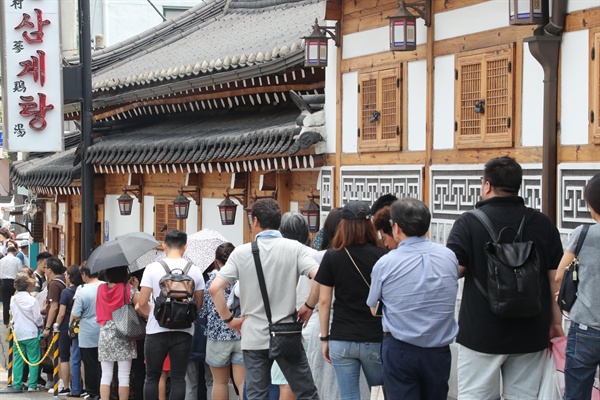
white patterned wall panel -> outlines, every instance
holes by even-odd
[[[569,232],[581,224],[594,222],[593,221],[584,198],[584,189],[586,185],[592,177],[600,172],[600,163],[586,163],[574,164],[567,163],[559,165],[559,180],[558,184],[559,190],[559,227],[562,232]]]
[[[345,204],[349,201],[354,200],[364,201],[371,206],[376,199],[385,194],[393,194],[399,198],[407,197],[422,198],[421,188],[422,186],[422,166],[406,166],[384,167],[378,167],[342,167],[341,172],[341,204]]]
[[[321,211],[327,213],[331,210],[332,204],[333,186],[333,168],[324,168],[321,170],[320,193],[320,201]]]

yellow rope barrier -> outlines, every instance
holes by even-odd
[[[58,334],[54,334],[51,342],[48,346],[48,348],[46,352],[42,357],[37,363],[32,363],[27,360],[24,355],[19,345],[17,340],[14,340],[14,343],[20,355],[24,362],[30,366],[34,367],[35,366],[39,366],[42,362],[50,353],[54,344],[58,339]]]

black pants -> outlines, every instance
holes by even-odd
[[[3,308],[3,321],[5,325],[8,325],[10,320],[10,304],[11,298],[15,292],[14,283],[14,279],[1,279],[0,289],[2,294]]]
[[[154,400],[158,399],[158,384],[162,371],[163,363],[168,353],[171,361],[171,368],[170,373],[171,383],[170,400],[181,400],[185,399],[186,384],[185,379],[189,356],[191,351],[192,337],[189,333],[174,331],[147,335],[145,342],[146,376],[144,388],[144,400]]]
[[[99,396],[99,394],[101,371],[98,355],[98,348],[80,348],[82,359],[84,365],[85,383],[85,391],[91,396]]]

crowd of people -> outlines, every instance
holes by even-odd
[[[14,243],[9,232],[0,229],[0,273],[5,324],[9,325],[10,314],[19,351],[15,351],[13,387],[36,392],[43,386],[42,369],[34,365],[42,356],[41,341],[52,339],[53,325],[59,326],[60,395],[98,399],[187,399],[228,399],[231,385],[242,399],[367,399],[372,387],[382,385],[387,399],[447,399],[452,358],[450,343],[458,343],[457,375],[459,400],[508,398],[537,399],[550,340],[563,335],[562,315],[555,301],[566,266],[573,260],[581,228],[574,230],[564,253],[558,230],[547,216],[526,206],[523,198],[518,195],[522,180],[522,167],[511,157],[498,157],[486,163],[482,177],[481,200],[475,207],[486,215],[501,236],[511,230],[510,242],[532,242],[539,290],[530,295],[539,308],[526,317],[501,313],[492,306],[488,251],[494,239],[474,211],[465,213],[455,221],[445,247],[427,238],[432,213],[421,200],[383,195],[370,207],[362,201],[351,201],[331,211],[310,247],[307,221],[297,212],[282,213],[275,199],[258,199],[253,206],[251,227],[255,242],[235,247],[227,241],[215,248],[214,261],[204,271],[184,258],[188,235],[175,229],[167,233],[164,242],[165,258],[131,274],[126,264],[95,273],[85,263],[67,268],[47,251],[38,254],[36,271],[27,267],[26,243]],[[600,261],[600,175],[593,176],[585,188],[585,199],[595,224],[590,226],[578,256],[580,281],[577,300],[571,311],[566,353],[565,399],[589,399],[600,360]],[[166,276],[179,272],[194,282],[190,300],[196,320],[173,328],[157,314]],[[293,358],[269,353],[272,323],[302,321],[303,350]],[[137,313],[147,320],[145,338],[138,341],[121,336],[113,318],[115,311],[127,304],[133,304]],[[465,281],[457,319],[455,309],[460,277]],[[257,273],[262,270],[266,293],[262,294]],[[519,286],[528,277],[515,276]],[[267,316],[265,297],[270,304]]]

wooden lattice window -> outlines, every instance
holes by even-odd
[[[590,108],[591,108],[589,116],[590,126],[590,143],[600,144],[600,53],[600,28],[590,31],[590,41],[591,45],[590,54]]]
[[[455,140],[457,148],[508,147],[513,147],[513,123],[514,107],[513,94],[515,82],[513,69],[514,50],[512,45],[507,45],[485,52],[457,57],[455,75]]]
[[[173,229],[185,230],[185,220],[176,219],[174,206],[171,200],[157,200],[154,208],[155,214],[154,235],[157,241],[162,242],[164,239],[167,232]]]
[[[359,75],[359,150],[380,150],[385,151],[400,150],[401,146],[401,79],[400,68],[394,68],[366,73]]]

